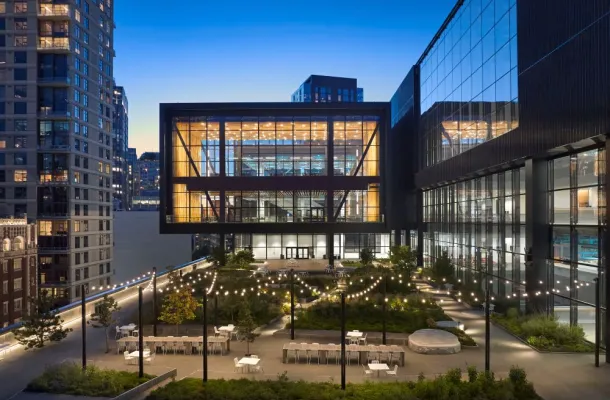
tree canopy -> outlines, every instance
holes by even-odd
[[[173,291],[167,294],[164,298],[160,315],[159,320],[171,325],[177,325],[181,324],[185,321],[194,320],[196,317],[195,311],[199,305],[195,298],[191,294],[190,290],[179,290],[177,291]]]
[[[42,348],[48,340],[56,342],[63,340],[72,329],[62,327],[64,321],[53,308],[54,300],[51,296],[49,296],[47,291],[43,290],[38,297],[33,297],[29,298],[29,309],[22,321],[22,327],[15,332],[15,338],[20,344],[24,345],[26,350],[33,348]]]

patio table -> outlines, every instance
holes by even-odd
[[[382,345],[378,346],[372,345],[346,345],[346,359],[348,358],[347,351],[357,351],[359,355],[358,363],[364,365],[368,357],[368,352],[383,353],[393,353],[399,355],[398,362],[399,366],[404,366],[406,353],[405,349],[397,345]],[[287,360],[288,351],[297,350],[297,351],[318,350],[321,358],[320,362],[326,361],[326,358],[329,351],[340,351],[342,345],[338,344],[318,344],[316,345],[309,343],[303,345],[298,343],[289,343],[283,345],[282,353],[282,362],[286,364]]]
[[[387,364],[383,363],[371,363],[373,364],[368,364],[369,369],[377,372],[377,375],[379,378],[381,370],[382,371],[387,371],[389,370],[389,366]]]
[[[144,344],[151,344],[154,346],[158,343],[188,343],[197,344],[203,342],[203,336],[191,337],[162,337],[148,336],[143,338]],[[220,337],[208,336],[208,343],[221,343],[225,347],[227,352],[230,352],[230,341],[228,337]],[[130,342],[138,342],[139,338],[131,336],[127,336],[117,340],[117,345],[120,346]]]
[[[258,365],[259,361],[260,363],[260,358],[244,357],[237,362],[240,364],[249,366],[248,367],[248,372],[250,372],[250,367],[253,366]]]

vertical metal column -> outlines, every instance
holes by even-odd
[[[208,378],[208,369],[207,348],[207,337],[208,339],[207,330],[208,332],[207,325],[207,292],[208,288],[204,287],[203,294],[203,344],[202,342],[203,350],[203,383],[207,382]]]
[[[138,291],[138,324],[139,332],[138,336],[139,366],[139,377],[142,378],[144,373],[143,370],[144,357],[143,350],[144,345],[143,338],[144,331],[143,330],[143,314],[142,310],[143,296],[143,291],[142,286],[139,286]]]
[[[345,317],[345,293],[343,290],[341,293],[341,389],[345,390],[346,386],[346,382],[345,347],[346,324]]]
[[[83,283],[81,286],[81,317],[82,327],[81,325],[82,333],[82,369],[85,370],[87,365],[86,354],[86,296],[86,291],[85,289],[86,287]]]
[[[294,340],[295,324],[295,320],[294,315],[295,311],[294,296],[294,269],[290,269],[290,291],[291,305],[290,312],[291,318],[290,316],[291,326],[291,340]]]
[[[153,300],[152,298],[153,304],[153,336],[157,336],[157,320],[158,316],[157,301],[157,294],[156,267],[153,267]],[[139,327],[141,328],[139,329],[143,331],[143,327]]]

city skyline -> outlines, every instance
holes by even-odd
[[[360,86],[366,88],[367,101],[388,101],[408,70],[417,60],[455,3],[455,0],[432,0],[423,4],[388,0],[382,5],[360,1],[350,2],[339,0],[330,5],[317,0],[310,2],[297,1],[289,7],[278,6],[279,2],[266,0],[253,4],[239,0],[229,4],[188,1],[180,10],[162,7],[160,1],[146,2],[135,0],[128,3],[116,3],[117,27],[115,77],[127,90],[130,102],[130,147],[135,147],[140,154],[146,151],[159,151],[157,138],[159,102],[287,102],[306,76],[314,74],[357,78]],[[210,54],[220,55],[217,60],[207,65],[204,49]],[[136,6],[143,11],[136,20],[130,11]],[[177,72],[171,75],[167,69],[170,64]],[[239,48],[245,62],[235,56]],[[189,60],[184,64],[170,60]],[[155,80],[164,84],[151,85]],[[321,7],[328,11],[320,14]],[[187,7],[190,13],[181,12]]]

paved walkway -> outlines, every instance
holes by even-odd
[[[538,393],[547,400],[572,400],[576,399],[603,400],[610,398],[610,364],[603,364],[603,353],[600,359],[600,368],[594,367],[594,354],[560,354],[538,353],[501,329],[491,324],[490,336],[491,340],[491,371],[507,372],[512,365],[524,368]],[[466,331],[479,344],[476,359],[470,361],[468,365],[475,365],[480,368],[484,368],[485,324],[483,311],[472,309],[433,289],[428,284],[417,284],[421,289],[432,293],[438,300],[442,300],[440,304],[448,315],[455,320],[459,320],[465,323]],[[463,350],[463,354],[471,350]]]

